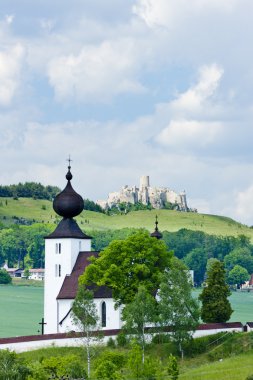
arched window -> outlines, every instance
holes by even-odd
[[[101,321],[102,327],[106,327],[106,304],[103,300],[101,307]]]

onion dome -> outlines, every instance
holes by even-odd
[[[53,208],[56,213],[64,218],[72,218],[80,214],[83,210],[84,206],[84,202],[82,197],[77,193],[75,191],[72,187],[71,183],[72,175],[70,171],[71,167],[69,165],[68,167],[68,171],[66,175],[67,183],[67,184],[64,190],[55,197],[53,204]]]
[[[149,236],[159,239],[157,240],[162,239],[163,235],[162,234],[158,229],[158,218],[156,214],[155,229],[155,231],[154,232],[150,234],[151,235]]]

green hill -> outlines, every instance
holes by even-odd
[[[116,215],[110,216],[100,213],[89,211],[84,211],[77,219],[82,229],[86,231],[114,229],[119,229],[127,227],[138,228],[142,227],[152,231],[154,228],[155,215],[158,215],[160,231],[177,231],[183,228],[191,230],[196,230],[211,234],[223,236],[237,236],[241,234],[249,236],[253,242],[253,229],[239,223],[227,217],[213,215],[194,213],[188,213],[166,210],[144,210],[130,212],[125,215]],[[52,224],[59,220],[52,207],[52,202],[47,200],[35,200],[31,198],[19,198],[17,201],[12,198],[0,198],[0,222],[9,225],[14,223],[29,224],[37,222],[49,223]]]

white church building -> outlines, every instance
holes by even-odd
[[[45,324],[44,333],[50,334],[73,331],[77,330],[73,323],[71,315],[72,304],[77,292],[79,276],[84,272],[89,262],[88,260],[90,256],[97,256],[98,252],[91,251],[91,237],[82,232],[75,220],[73,218],[80,214],[83,210],[84,204],[82,197],[73,190],[71,183],[72,175],[70,171],[70,165],[66,176],[67,184],[64,190],[55,197],[53,204],[54,211],[63,218],[56,228],[50,235],[45,238],[45,279],[44,302],[44,318]],[[119,309],[115,310],[111,290],[106,287],[94,287],[94,299],[100,319],[100,324],[103,329],[121,329],[121,318]]]
[[[76,295],[78,287],[78,278],[89,264],[89,257],[93,256],[97,257],[99,252],[91,251],[91,237],[86,235],[79,227],[77,223],[73,218],[80,214],[83,210],[84,204],[82,197],[74,191],[71,184],[72,176],[70,171],[71,167],[68,165],[68,171],[66,176],[67,184],[64,190],[55,197],[53,204],[54,211],[63,218],[56,228],[50,235],[45,238],[45,275],[44,298],[44,319],[45,323],[44,332],[47,334],[52,334],[73,331],[77,331],[77,327],[73,324],[71,312],[72,310],[72,304]],[[100,326],[105,330],[111,330],[122,328],[121,313],[121,308],[115,310],[112,295],[112,291],[106,286],[97,286],[88,286],[94,291],[94,300],[100,320]],[[158,222],[156,218],[156,227],[151,236],[158,239],[162,239],[162,235],[158,229]]]

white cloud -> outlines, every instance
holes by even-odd
[[[216,11],[228,12],[234,9],[234,7],[238,4],[239,0],[175,0],[138,0],[136,4],[133,7],[133,12],[146,22],[149,27],[160,26],[171,28],[184,20],[194,15],[198,15],[202,12],[207,13],[213,10]]]
[[[218,122],[211,122],[192,120],[172,120],[168,126],[162,130],[162,132],[157,136],[156,140],[161,144],[166,146],[170,146],[179,148],[182,147],[187,150],[190,149],[192,150],[200,147],[204,148],[208,144],[214,143],[222,130],[222,124]]]
[[[5,106],[9,106],[19,86],[22,63],[24,55],[24,49],[22,45],[18,44],[15,46],[0,52],[0,105]]]
[[[134,57],[135,49],[131,40],[117,40],[112,42],[108,41],[96,46],[85,46],[78,55],[68,55],[57,57],[49,62],[48,72],[49,80],[55,91],[56,97],[60,101],[68,99],[73,99],[79,102],[95,101],[105,102],[110,101],[114,95],[125,93],[136,93],[144,91],[144,87],[140,84],[136,78],[136,63]]]
[[[199,76],[198,83],[192,87],[184,93],[180,94],[176,100],[171,103],[173,108],[185,111],[190,110],[191,112],[198,111],[206,100],[213,96],[219,84],[223,74],[223,69],[216,64],[202,66],[199,70]]]

